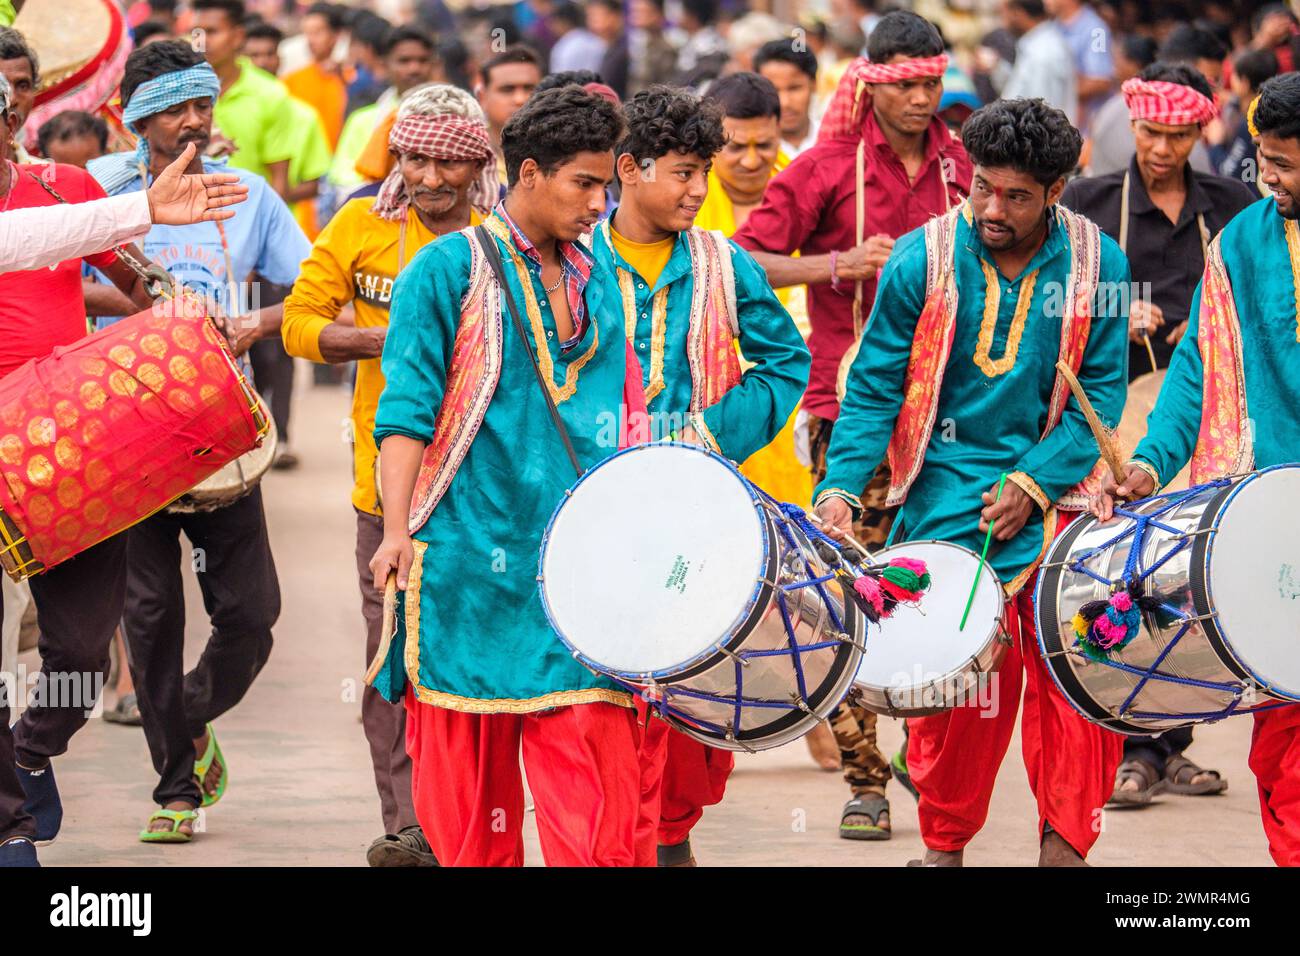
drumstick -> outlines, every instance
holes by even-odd
[[[977,571],[962,617],[959,627],[959,631],[963,631],[978,588],[986,561],[986,557],[992,538],[996,518],[990,520]],[[994,505],[999,501],[1008,474],[1003,471],[998,484]]]
[[[394,570],[389,572],[385,582],[382,612],[381,635],[378,649],[368,668],[364,681],[367,686],[371,685],[378,676],[387,658],[390,645],[396,629],[397,572]]]
[[[1056,363],[1057,371],[1064,377],[1080,406],[1099,446],[1102,455],[1113,474],[1117,484],[1122,484],[1126,470],[1122,457],[1111,436],[1101,421],[1073,371],[1063,359]]]
[[[1153,372],[1158,371],[1158,366],[1150,340],[1149,336],[1144,330],[1143,335],[1143,343],[1146,348],[1151,366]]]
[[[859,542],[848,531],[844,531],[844,539],[857,550],[862,555],[864,559],[869,559],[872,552]],[[815,523],[820,527],[825,528],[830,527],[829,523],[814,512],[805,512],[811,519]]]

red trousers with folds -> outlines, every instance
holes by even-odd
[[[635,710],[603,702],[567,706],[548,711],[520,714],[469,714],[418,702],[407,692],[406,742],[412,761],[412,784],[415,812],[434,853],[443,866],[521,866],[524,861],[523,821],[524,801],[520,754],[534,801],[542,856],[548,866],[633,866],[635,833],[640,805],[639,733]]]
[[[656,718],[647,718],[644,704],[638,701],[638,711],[643,732],[641,750],[641,809],[637,825],[637,866],[655,866],[657,845],[676,845],[687,839],[693,826],[702,816],[704,807],[715,805],[723,799],[726,782],[734,766],[734,753],[709,747],[671,728],[666,721]]]
[[[975,836],[986,820],[997,773],[1013,734],[1023,684],[1022,751],[1031,789],[1037,800],[1040,838],[1046,822],[1084,858],[1102,831],[1104,805],[1110,796],[1122,754],[1122,736],[1085,720],[1063,697],[1048,671],[1038,648],[1033,606],[1034,577],[1007,604],[1004,623],[1013,642],[992,681],[991,706],[985,709],[973,701],[941,714],[909,719],[908,771],[919,792],[919,821],[924,845],[935,851],[959,851]],[[1058,531],[1069,521],[1065,515]]]
[[[1300,704],[1261,711],[1255,714],[1249,760],[1249,765],[1257,780],[1263,825],[1272,858],[1278,866],[1300,867]]]

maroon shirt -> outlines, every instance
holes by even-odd
[[[857,136],[816,143],[770,181],[761,204],[732,239],[747,250],[789,255],[797,250],[806,255],[826,254],[834,250],[847,251],[855,245],[855,171]],[[961,144],[936,117],[927,131],[924,165],[913,183],[869,110],[863,131],[865,142],[864,238],[881,233],[897,238],[961,202],[969,192],[973,168]],[[828,282],[808,285],[809,312],[812,331],[808,344],[812,355],[810,379],[802,408],[825,420],[837,418],[836,377],[841,358],[853,342],[853,282],[842,281],[840,293]],[[863,282],[862,318],[865,322],[874,300],[877,280]],[[941,178],[941,164],[946,160],[946,186]]]

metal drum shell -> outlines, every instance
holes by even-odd
[[[1056,684],[1074,708],[1091,721],[1126,735],[1147,735],[1203,721],[1179,715],[1221,712],[1238,697],[1234,691],[1149,679],[1128,710],[1170,715],[1166,718],[1134,717],[1119,710],[1142,676],[1090,660],[1072,649],[1076,639],[1071,622],[1074,612],[1087,601],[1108,599],[1111,588],[1086,574],[1069,568],[1069,554],[1086,552],[1112,539],[1121,525],[1113,520],[1103,529],[1090,514],[1077,519],[1052,543],[1040,573],[1036,601],[1040,650]],[[1148,533],[1143,546],[1142,567],[1152,567],[1185,537],[1192,537],[1192,545],[1172,557],[1145,579],[1146,591],[1166,596],[1166,603],[1184,615],[1197,618],[1160,664],[1160,672],[1201,681],[1228,684],[1259,683],[1237,657],[1215,621],[1216,613],[1207,586],[1212,555],[1209,540],[1242,480],[1226,486],[1207,489],[1161,516],[1162,523],[1182,529],[1180,538]],[[1112,654],[1112,659],[1144,671],[1150,668],[1179,631],[1182,621],[1160,622],[1144,614],[1140,634],[1126,647]],[[1134,538],[1130,536],[1101,554],[1105,562],[1091,567],[1094,572],[1112,580],[1120,578]],[[1129,506],[1144,513],[1160,507],[1160,500],[1146,501]],[[1260,697],[1277,700],[1289,699],[1261,691]]]

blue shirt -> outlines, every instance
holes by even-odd
[[[249,281],[253,271],[269,283],[290,286],[297,277],[301,263],[310,253],[312,247],[283,200],[258,176],[245,170],[204,162],[204,170],[234,173],[250,191],[245,202],[235,207],[235,217],[222,223],[202,222],[183,226],[153,225],[144,240],[136,244],[152,260],[197,294],[215,299],[229,316],[245,314],[261,307],[257,287]],[[112,196],[140,190],[144,186],[138,175],[115,188],[109,167],[94,159],[87,168]],[[222,235],[223,231],[234,275],[228,277]],[[121,317],[100,317],[96,323],[99,329],[118,321]],[[103,158],[120,162],[118,157]]]

